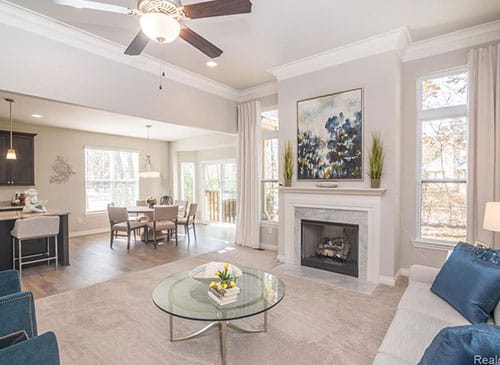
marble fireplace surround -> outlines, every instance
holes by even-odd
[[[311,188],[307,187],[289,188],[281,187],[280,192],[280,219],[280,223],[278,249],[278,261],[288,264],[301,265],[301,219],[310,219],[314,220],[359,225],[359,279],[378,284],[380,280],[380,254],[381,232],[381,201],[386,189],[354,188]]]

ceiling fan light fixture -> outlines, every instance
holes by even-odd
[[[175,19],[164,13],[154,12],[156,13],[149,13],[141,15],[140,22],[141,30],[148,38],[161,44],[171,42],[178,38],[180,33],[181,28],[179,22]]]

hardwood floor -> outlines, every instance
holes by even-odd
[[[139,240],[135,244],[132,240],[130,251],[126,249],[126,238],[120,237],[115,239],[112,251],[109,246],[109,233],[103,234],[70,238],[70,266],[59,266],[58,270],[54,270],[54,265],[41,265],[23,268],[22,282],[24,290],[32,290],[36,299],[73,289],[85,287],[93,284],[115,278],[125,273],[139,271],[187,257],[221,249],[234,244],[234,228],[230,226],[219,225],[197,226],[198,239],[196,241],[191,230],[191,241],[189,245],[186,237],[180,232],[178,246],[175,246],[175,241],[170,241],[158,246],[156,251],[151,243],[147,245]]]

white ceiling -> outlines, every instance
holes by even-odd
[[[151,138],[156,140],[171,141],[209,134],[213,131],[181,126],[164,122],[147,120],[140,118],[117,114],[83,107],[9,92],[0,91],[0,119],[9,120],[9,104],[3,100],[10,97],[16,101],[13,105],[13,121],[21,122],[93,132],[141,138],[147,138],[147,130],[145,125],[152,124]],[[31,114],[39,114],[44,117],[40,119],[33,118]]]
[[[251,0],[254,5],[252,14],[189,21],[189,26],[223,49],[224,53],[218,61],[220,67],[210,70],[204,65],[208,58],[180,39],[169,45],[161,46],[150,42],[145,53],[160,58],[164,50],[166,61],[238,89],[245,89],[274,79],[268,70],[281,65],[400,27],[407,26],[414,42],[500,18],[500,0]],[[138,31],[138,19],[134,17],[53,5],[52,0],[9,0],[9,1],[121,44],[126,47]],[[136,0],[99,0],[105,2],[135,8]],[[200,0],[183,0],[184,4],[196,3]]]

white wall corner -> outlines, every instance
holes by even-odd
[[[244,102],[257,99],[278,93],[278,87],[276,81],[271,81],[266,83],[242,90],[239,93],[238,102]]]
[[[144,54],[140,56],[127,56],[123,54],[125,47],[121,45],[67,24],[6,1],[0,0],[0,23],[12,27],[44,37],[71,47],[81,49],[93,54],[106,58],[115,62],[121,63],[140,70],[157,75],[160,60]],[[227,99],[233,101],[238,101],[240,97],[240,91],[180,67],[164,62],[165,74],[166,78]]]
[[[413,43],[403,54],[402,61],[406,62],[467,48],[491,42],[500,39],[500,19],[490,22],[467,28],[425,40]]]
[[[411,44],[411,39],[407,27],[402,27],[378,35],[314,55],[271,69],[270,71],[279,81],[310,73],[334,66],[370,56],[391,51],[395,51],[400,53]]]

